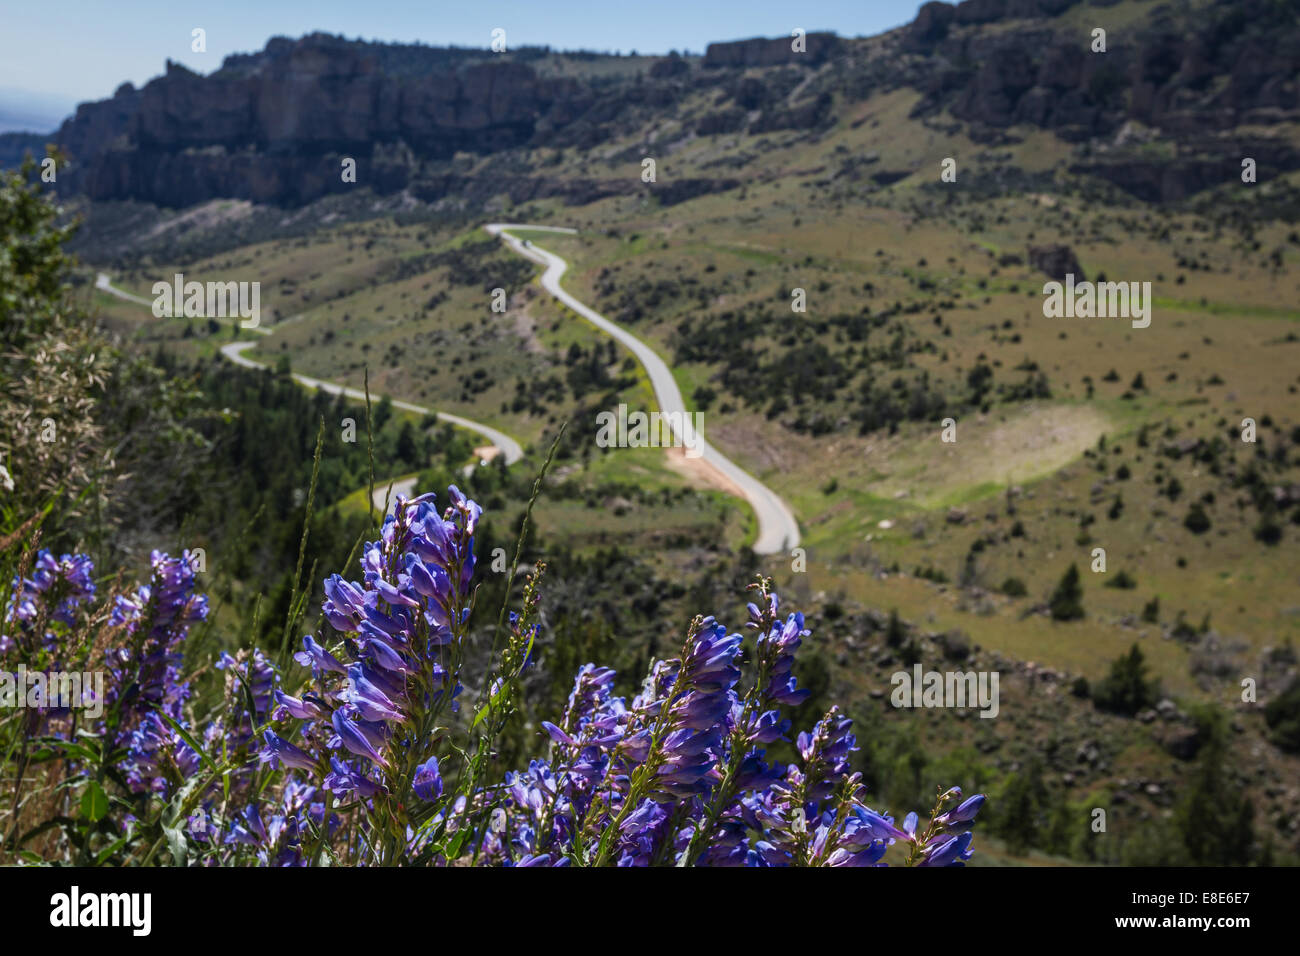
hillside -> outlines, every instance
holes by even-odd
[[[1257,840],[1234,863],[1300,854],[1300,763],[1287,715],[1267,717],[1264,705],[1294,697],[1300,629],[1300,305],[1300,22],[1294,5],[1263,0],[1085,3],[1062,0],[928,2],[909,26],[869,39],[810,34],[801,53],[784,37],[711,44],[702,56],[616,57],[533,48],[504,52],[363,43],[319,34],[276,40],[204,77],[172,64],[164,77],[79,108],[55,138],[71,161],[56,194],[86,221],[73,246],[87,263],[79,296],[124,340],[221,378],[220,348],[240,335],[231,322],[167,317],[90,287],[97,271],[146,301],[160,277],[261,282],[264,331],[245,354],[261,363],[466,417],[512,435],[526,450],[520,466],[476,470],[474,448],[380,455],[377,478],[443,478],[469,466],[468,490],[496,498],[503,541],[562,422],[569,423],[535,516],[538,553],[572,574],[561,594],[594,597],[556,660],[599,648],[639,666],[660,647],[651,608],[740,610],[734,583],[760,568],[792,604],[824,620],[814,645],[822,698],[841,700],[873,739],[863,763],[894,805],[916,800],[925,766],[1021,801],[1034,827],[1000,824],[1018,858],[1032,848],[1083,861],[1186,862],[1166,826],[1226,735],[1228,790],[1249,795]],[[753,516],[726,487],[663,450],[598,448],[594,415],[619,405],[653,408],[654,394],[632,354],[541,290],[534,267],[481,230],[491,220],[575,228],[577,234],[517,233],[569,261],[564,288],[650,345],[668,364],[710,442],[789,502],[803,532],[800,552],[756,559]],[[890,675],[913,664],[1001,671],[1003,720],[901,711],[889,705]],[[1069,273],[1080,281],[1149,283],[1150,322],[1047,316],[1044,285]],[[1126,713],[1102,693],[1135,646],[1158,684]],[[1058,589],[1073,567],[1080,573],[1079,614],[1059,614]],[[1091,841],[1084,820],[1099,805],[1116,815],[1109,842]],[[356,456],[329,489],[366,502]],[[346,158],[356,159],[356,182],[339,176]],[[431,422],[397,415],[427,437]]]
[[[275,38],[259,53],[232,57],[206,78],[169,62],[166,74],[138,90],[126,84],[109,100],[81,105],[56,136],[75,164],[68,185],[95,199],[137,200],[176,208],[227,197],[290,207],[348,190],[337,174],[342,156],[359,160],[362,183],[381,195],[404,191],[425,204],[449,197],[474,204],[505,193],[513,202],[551,197],[578,206],[628,189],[600,166],[561,176],[530,149],[568,149],[607,157],[625,138],[669,115],[679,123],[677,137],[822,131],[845,120],[855,105],[902,88],[921,94],[908,111],[911,120],[949,116],[979,145],[1008,146],[1013,126],[1048,130],[1074,151],[1060,173],[1104,179],[1145,200],[1180,200],[1218,184],[1248,154],[1261,166],[1261,182],[1300,166],[1295,140],[1300,33],[1293,6],[1269,0],[1088,4],[1066,0],[967,0],[957,6],[928,2],[911,25],[886,35],[854,40],[813,33],[797,53],[787,38],[710,44],[703,57],[612,57],[525,48],[504,52],[370,44],[317,34],[294,40]],[[735,162],[688,179],[680,174],[650,192],[669,203],[733,187],[760,174],[749,162]],[[1107,30],[1104,53],[1092,52],[1096,28]],[[873,175],[895,176],[916,167],[880,168]],[[469,158],[500,157],[494,164],[474,164]]]

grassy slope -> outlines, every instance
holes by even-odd
[[[1161,458],[1164,428],[1181,438],[1224,436],[1246,416],[1274,421],[1260,433],[1270,450],[1296,425],[1300,252],[1280,223],[1261,225],[1252,244],[1196,216],[1153,211],[1133,202],[1097,202],[1072,193],[1065,181],[1024,196],[975,198],[983,179],[1008,160],[1029,173],[1065,168],[1072,148],[1041,131],[1018,130],[1022,142],[993,148],[974,143],[942,121],[928,125],[908,118],[918,94],[897,90],[850,106],[826,135],[695,136],[690,118],[710,108],[702,98],[595,154],[564,149],[548,173],[624,178],[628,193],[577,209],[539,201],[491,217],[576,226],[581,235],[530,237],[571,261],[566,288],[616,319],[623,288],[665,282],[688,293],[666,296],[629,327],[673,361],[678,322],[754,307],[787,308],[791,288],[807,289],[809,309],[789,325],[834,353],[847,343],[817,325],[833,315],[920,301],[925,308],[895,319],[911,336],[936,346],[907,360],[957,395],[976,361],[989,362],[1001,381],[1016,381],[1015,367],[1030,360],[1048,376],[1053,397],[958,414],[958,443],[940,443],[938,421],[863,436],[851,424],[816,439],[782,427],[754,408],[715,406],[704,417],[708,438],[785,495],[803,524],[809,561],[804,575],[779,558],[767,567],[796,596],[890,608],[929,631],[964,630],[979,648],[1096,679],[1132,642],[1138,642],[1168,691],[1233,705],[1238,674],[1259,674],[1263,649],[1300,637],[1296,598],[1300,534],[1289,524],[1276,548],[1253,539],[1254,510],[1238,508],[1240,494],[1192,460]],[[530,443],[567,413],[562,402],[543,417],[505,410],[517,378],[563,372],[562,355],[575,343],[589,350],[605,338],[530,286],[503,316],[490,312],[483,290],[451,285],[441,270],[372,285],[397,260],[480,237],[377,222],[236,251],[207,262],[158,266],[122,283],[146,296],[153,275],[238,272],[264,281],[264,308],[303,319],[283,328],[257,355],[270,360],[283,346],[298,371],[358,383],[365,363],[375,387],[496,425]],[[677,534],[737,543],[752,534],[749,516],[707,490],[661,511],[626,507],[616,496],[540,503],[538,526],[585,549],[616,543],[665,550]],[[1041,314],[1043,276],[1025,264],[998,265],[997,257],[1051,241],[1070,244],[1088,276],[1152,282],[1156,309],[1151,327],[1138,331],[1123,321],[1047,319]],[[643,197],[637,145],[649,142],[662,178],[715,175],[738,157],[744,188],[665,208]],[[592,485],[622,481],[655,491],[680,489],[684,481],[651,450],[617,450],[568,467]],[[1194,650],[1164,635],[1180,614],[1197,624],[1208,614],[1229,665],[1227,679],[1193,675]],[[1062,625],[1032,613],[1072,562],[1084,570],[1086,620]],[[180,339],[181,321],[157,323],[136,307],[97,296],[115,323],[198,354],[212,353],[208,336]],[[1164,768],[1169,761],[1140,733],[1124,752],[1121,769]],[[1094,547],[1106,548],[1110,577],[1124,569],[1138,581],[1136,590],[1114,589],[1087,571]],[[956,580],[975,541],[974,592],[916,577],[916,568],[933,568]],[[1198,537],[1182,526],[1189,502],[1212,491],[1212,530]],[[859,695],[881,689],[861,647],[841,647],[844,667],[863,672]],[[716,370],[697,362],[674,369],[688,399]],[[1014,600],[993,593],[1011,575],[1024,580],[1030,596]],[[872,185],[870,171],[916,170],[886,190]],[[1185,489],[1176,503],[1159,493],[1156,476],[1176,476]],[[641,378],[618,399],[650,408],[650,392]],[[463,385],[477,369],[493,378],[491,388],[471,395]],[[843,160],[875,155],[863,174],[838,175]],[[1161,600],[1159,624],[1142,623],[1138,613],[1153,596]],[[958,183],[939,185],[939,163],[958,159]],[[1229,449],[1242,469],[1257,449],[1235,442]],[[748,343],[780,355],[781,337]],[[439,290],[449,298],[429,311],[422,305]],[[1106,516],[1118,493],[1125,507],[1115,519]],[[1151,426],[1147,448],[1136,445],[1143,425]],[[947,520],[954,506],[966,512],[960,524]],[[1281,248],[1282,269],[1265,259]],[[1147,389],[1128,388],[1140,372]]]

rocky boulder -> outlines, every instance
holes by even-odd
[[[1084,281],[1085,277],[1077,258],[1069,246],[1060,244],[1039,246],[1030,246],[1027,254],[1029,264],[1054,279],[1064,280],[1067,274],[1073,274],[1076,281]]]

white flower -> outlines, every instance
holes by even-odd
[[[9,472],[5,466],[0,465],[0,486],[3,486],[6,491],[11,492],[14,490],[14,482]]]

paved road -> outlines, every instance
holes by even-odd
[[[114,296],[124,300],[152,307],[154,301],[123,291],[112,286],[109,275],[101,272],[97,276],[95,287]]]
[[[485,227],[489,234],[500,237],[517,253],[545,267],[541,280],[542,287],[560,301],[629,348],[642,364],[650,378],[661,412],[686,414],[686,407],[679,388],[668,366],[647,344],[566,292],[559,281],[569,266],[564,259],[531,243],[527,243],[506,231],[513,229],[539,230],[564,234],[576,234],[574,229],[507,223],[493,223]],[[702,459],[740,489],[755,511],[758,523],[758,536],[753,548],[757,554],[770,554],[789,550],[799,545],[800,535],[797,521],[786,503],[773,491],[735,464],[697,434]]]
[[[493,428],[450,413],[435,412],[438,419],[482,435],[493,445],[499,448],[507,465],[513,464],[522,458],[523,450],[516,440]],[[306,387],[363,401],[366,397],[364,391],[294,373],[293,378]],[[237,341],[221,346],[220,350],[224,357],[238,365],[258,369],[267,367],[242,354],[259,343],[249,341]],[[152,307],[153,301],[111,286],[111,278],[105,273],[99,273],[96,280],[96,288],[127,301]],[[432,409],[399,400],[392,400],[392,406],[423,415],[431,413]],[[273,335],[274,328],[259,327],[246,330],[266,335]],[[380,397],[372,394],[372,401]]]
[[[101,272],[97,276],[95,288],[123,300],[152,308],[154,300],[132,294],[111,285],[111,279],[109,275]],[[241,331],[249,331],[264,335],[272,334],[272,329],[261,327],[246,328],[241,324]]]
[[[498,430],[456,415],[444,412],[434,412],[430,408],[394,399],[390,401],[393,407],[423,415],[434,413],[438,419],[482,435],[492,444],[500,449],[507,465],[513,464],[522,458],[523,452],[518,442]],[[362,401],[367,397],[364,391],[292,372],[293,378],[303,386]],[[228,343],[219,349],[225,357],[236,364],[251,368],[265,368],[266,366],[247,357],[243,353],[259,343],[246,341]],[[379,397],[371,393],[372,402]]]
[[[411,477],[391,481],[391,492],[387,483],[382,486],[376,486],[372,498],[375,507],[383,511],[386,500],[391,506],[396,500],[397,496],[401,495],[409,499],[415,496],[416,479]]]

